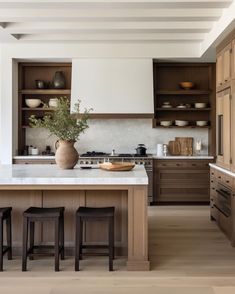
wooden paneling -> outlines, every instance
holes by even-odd
[[[217,87],[222,86],[223,82],[223,57],[222,53],[221,53],[217,55],[216,70],[216,85]]]
[[[42,191],[34,191],[30,190],[26,191],[22,190],[14,191],[4,190],[0,190],[0,207],[9,206],[13,207],[12,214],[12,229],[13,247],[21,247],[22,243],[22,224],[23,216],[22,216],[24,211],[31,206],[35,206],[42,207]],[[35,228],[35,235],[36,233],[35,243],[39,243],[41,240],[41,228],[38,224]]]
[[[232,81],[231,94],[231,160],[232,158],[231,167],[231,171],[234,172],[235,172],[235,80]]]
[[[229,46],[226,46],[223,52],[223,82],[225,83],[230,81],[231,79],[231,44],[227,45]]]
[[[235,79],[235,40],[233,40],[232,43],[232,50],[231,65],[231,75],[232,79]]]

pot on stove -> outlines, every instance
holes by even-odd
[[[147,147],[146,149],[145,144],[138,144],[137,148],[136,149],[136,154],[141,156],[145,156],[146,154]]]

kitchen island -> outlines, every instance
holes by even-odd
[[[126,172],[109,172],[97,168],[84,170],[77,166],[72,170],[61,170],[55,165],[0,165],[0,206],[12,206],[13,210],[12,214],[13,230],[13,248],[15,253],[21,252],[22,240],[22,212],[30,206],[47,207],[65,206],[65,244],[68,254],[73,254],[74,249],[75,231],[75,212],[79,206],[99,207],[108,206],[115,206],[115,248],[117,256],[127,256],[127,270],[149,270],[150,264],[148,258],[148,236],[147,213],[147,192],[148,178],[145,170],[143,166],[136,166],[132,171]],[[87,244],[98,243],[103,244],[107,239],[107,228],[105,223],[87,223],[84,232],[85,241]],[[35,227],[35,242],[38,244],[52,244],[54,237],[54,231],[52,226],[42,224]]]

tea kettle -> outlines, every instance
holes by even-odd
[[[147,155],[146,154],[147,147],[146,149],[145,144],[138,144],[137,149],[136,147],[136,151],[137,155],[143,156]]]

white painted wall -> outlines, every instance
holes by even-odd
[[[82,111],[87,108],[93,107],[93,113],[154,113],[153,98],[153,68],[152,59],[111,59],[74,59],[72,63],[72,105],[77,102],[78,98],[82,100]]]

